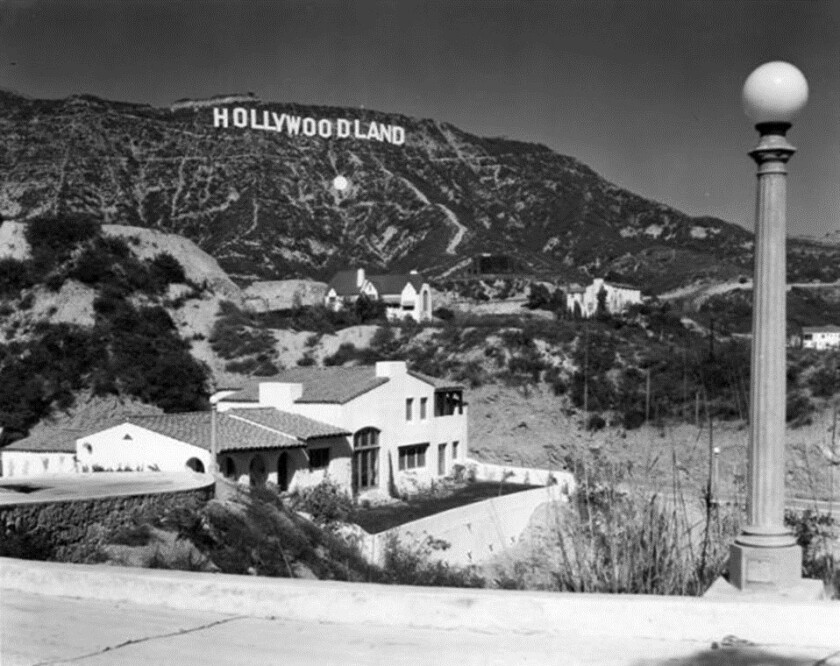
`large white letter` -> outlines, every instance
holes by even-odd
[[[393,132],[392,143],[395,145],[403,145],[405,142],[405,131],[403,127],[399,126],[393,126]]]
[[[312,117],[308,117],[303,119],[303,134],[310,137],[315,135],[317,131],[316,122]]]
[[[365,135],[361,134],[360,129],[360,121],[358,120],[354,120],[354,132],[355,138],[360,139],[366,139],[369,138]]]
[[[213,127],[223,127],[227,128],[229,119],[229,112],[227,108],[223,108],[213,107]]]
[[[288,116],[287,114],[286,119],[287,131],[291,136],[292,134],[296,135],[299,133],[301,122],[301,116]]]
[[[380,140],[382,141],[392,143],[392,125],[379,124]]]
[[[337,119],[337,136],[340,138],[346,138],[350,136],[351,128],[350,121],[346,119]]]
[[[233,122],[234,126],[241,128],[247,127],[248,123],[248,114],[246,109],[238,107],[233,110]]]
[[[278,132],[282,131],[283,118],[284,118],[286,114],[279,115],[275,112],[271,112],[272,117],[275,123],[275,127],[274,129]]]
[[[327,119],[322,119],[318,121],[318,134],[323,138],[329,138],[332,134],[332,122]]]

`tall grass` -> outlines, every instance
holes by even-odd
[[[601,461],[579,461],[574,465],[579,487],[568,505],[550,512],[541,533],[533,535],[525,552],[520,551],[496,572],[496,584],[508,588],[587,592],[680,595],[701,595],[726,569],[730,542],[737,535],[741,520],[740,509],[703,503],[702,498],[686,498],[677,482],[669,489],[651,491],[629,483],[627,468]]]

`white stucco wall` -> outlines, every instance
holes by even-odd
[[[76,472],[75,454],[66,452],[18,451],[6,451],[0,452],[0,461],[3,477],[16,477],[39,476],[47,474],[67,474]]]
[[[205,471],[209,470],[211,459],[209,451],[159,434],[132,424],[123,424],[77,440],[77,450],[76,454],[80,471],[91,471],[94,465],[110,470],[127,469],[139,471],[155,468],[161,471],[184,471],[188,460],[195,458],[201,461]]]

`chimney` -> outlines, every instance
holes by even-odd
[[[362,268],[357,269],[356,287],[360,289],[365,280],[365,270]]]
[[[375,370],[376,377],[395,377],[407,374],[407,367],[405,361],[381,361],[376,363]]]
[[[259,385],[259,407],[274,407],[278,409],[287,409],[298,399],[302,396],[303,386],[299,383],[261,382]]]

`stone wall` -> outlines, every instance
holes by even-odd
[[[187,506],[199,507],[214,496],[214,484],[204,487],[172,492],[83,499],[7,504],[0,506],[0,555],[29,559],[55,560],[67,562],[97,562],[99,549],[109,533],[122,527],[132,526],[135,516],[146,515],[162,516]]]

